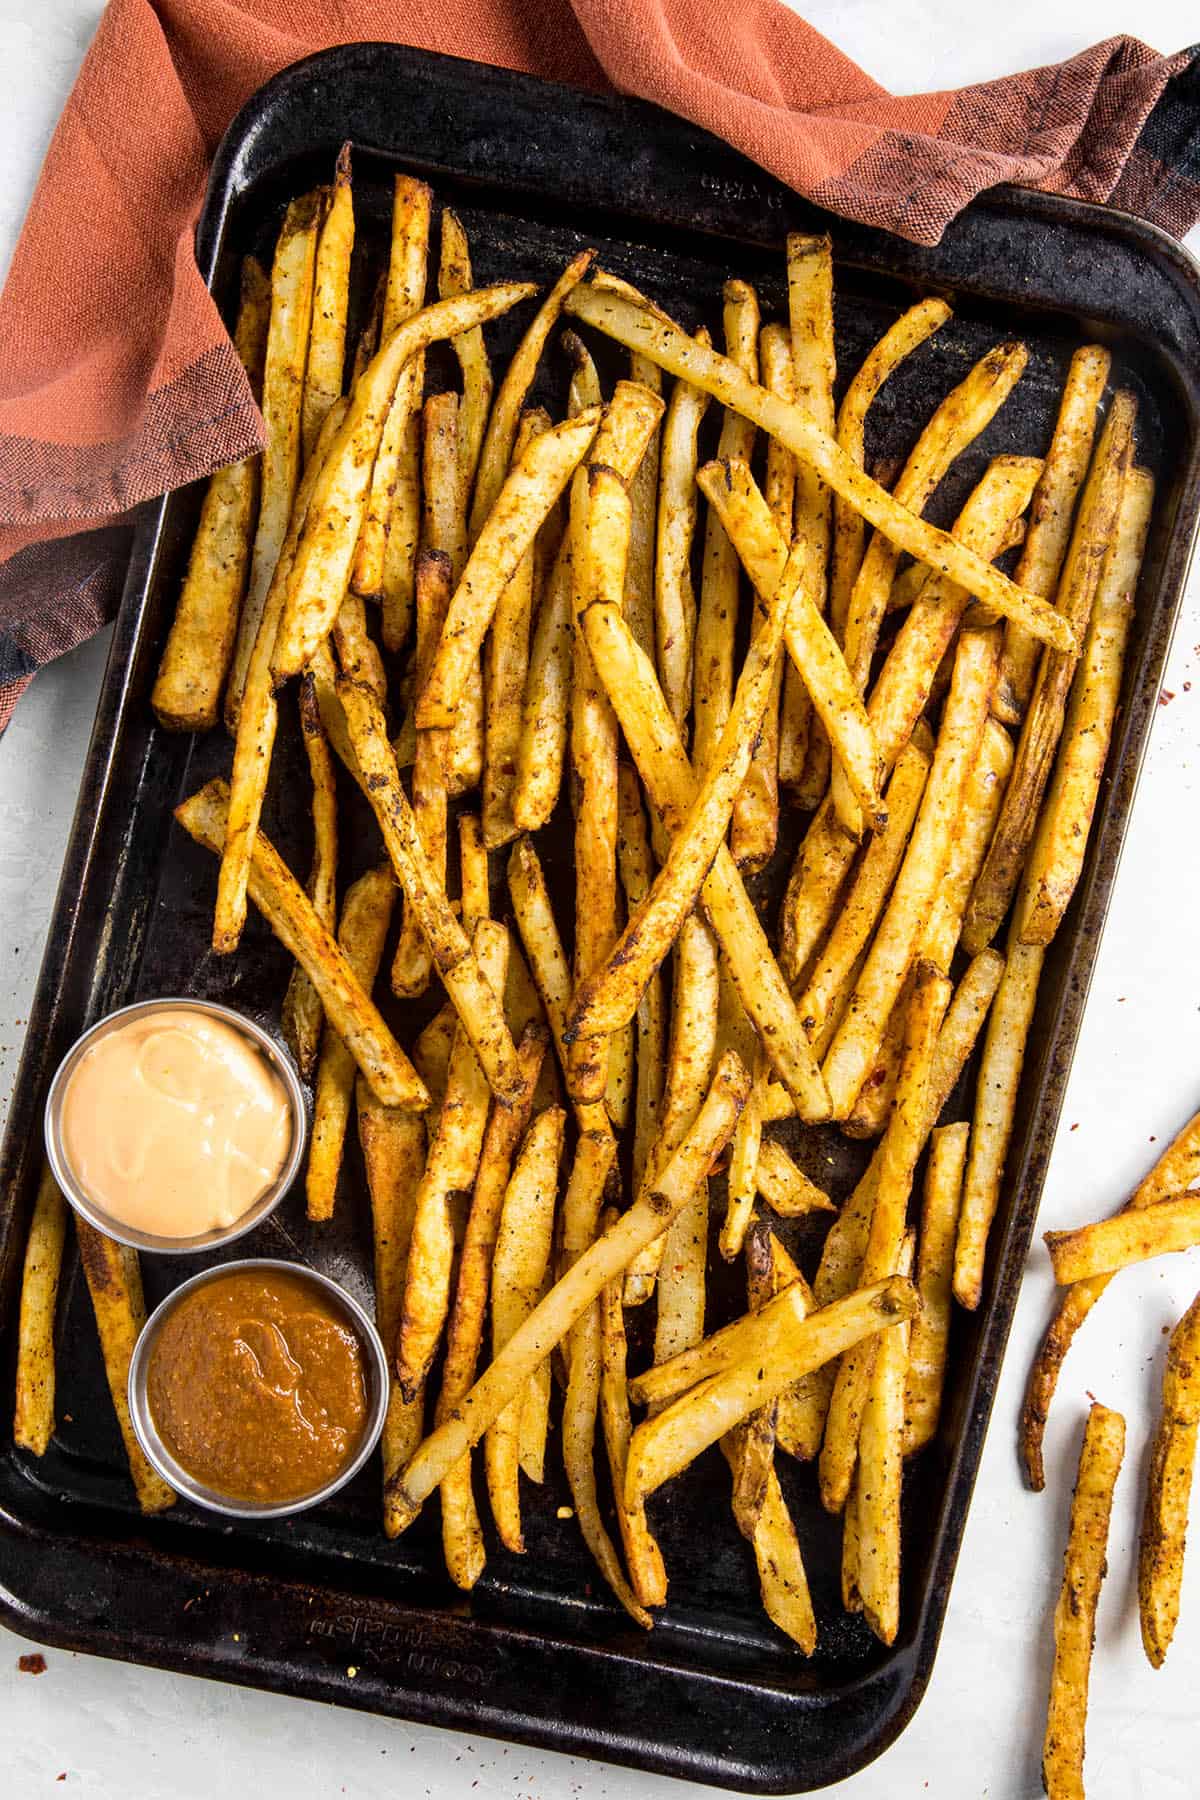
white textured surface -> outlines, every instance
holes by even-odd
[[[1200,1557],[1188,1571],[1180,1633],[1163,1672],[1150,1671],[1138,1643],[1133,1555],[1145,1440],[1161,1370],[1163,1331],[1190,1299],[1200,1273],[1194,1256],[1122,1277],[1070,1359],[1048,1436],[1049,1492],[1026,1494],[1017,1475],[1013,1429],[1024,1375],[1051,1291],[1046,1255],[1037,1248],[1021,1299],[934,1677],[918,1717],[885,1759],[836,1791],[859,1800],[1031,1800],[1041,1792],[1038,1767],[1047,1671],[1047,1629],[1060,1562],[1072,1467],[1089,1388],[1129,1417],[1129,1453],[1115,1511],[1093,1682],[1087,1787],[1092,1800],[1182,1800],[1196,1792],[1195,1699],[1200,1668]],[[39,1679],[17,1673],[17,1655],[29,1646],[0,1629],[0,1790],[16,1799],[75,1788],[97,1797],[169,1795],[183,1800],[267,1790],[302,1800],[383,1795],[618,1799],[686,1793],[682,1784],[53,1650]],[[1177,697],[1159,716],[1091,996],[1042,1213],[1046,1224],[1078,1222],[1113,1206],[1200,1099],[1200,961],[1194,922],[1200,879],[1200,836],[1194,830],[1200,672],[1200,582],[1193,580],[1166,683]],[[40,676],[0,746],[0,1102],[7,1102],[103,667],[103,645],[91,644]],[[1121,29],[1171,51],[1196,36],[1194,10],[1175,0],[1061,0],[1057,8],[1022,0],[986,10],[947,0],[812,0],[804,12],[894,91],[947,87],[1064,56]],[[6,95],[0,114],[0,267],[4,267],[48,137],[99,14],[95,0],[43,0],[32,16],[18,0],[0,0],[0,56]]]

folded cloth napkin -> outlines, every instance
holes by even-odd
[[[1200,51],[1163,57],[1129,37],[1113,38],[1063,63],[958,91],[894,98],[778,0],[715,7],[702,0],[409,0],[403,9],[375,0],[111,0],[53,139],[0,303],[0,730],[37,667],[80,642],[114,612],[124,570],[130,507],[260,448],[262,426],[242,369],[194,264],[193,233],[210,159],[235,112],[265,80],[306,54],[341,42],[395,39],[400,24],[405,42],[596,89],[608,86],[649,99],[720,135],[783,180],[834,212],[930,243],[982,188],[1011,180],[1136,211],[1181,234],[1200,215]]]

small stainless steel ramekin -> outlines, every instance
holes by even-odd
[[[161,1302],[143,1328],[131,1357],[128,1384],[128,1405],[134,1430],[147,1459],[171,1488],[200,1507],[235,1518],[266,1519],[298,1513],[319,1505],[352,1480],[365,1464],[378,1443],[386,1417],[389,1395],[389,1372],[386,1354],[375,1326],[363,1308],[335,1281],[303,1265],[280,1259],[252,1258],[214,1265],[182,1284]],[[276,1269],[307,1281],[321,1289],[341,1310],[363,1346],[368,1390],[367,1416],[361,1442],[353,1459],[338,1476],[310,1494],[282,1503],[257,1502],[229,1497],[197,1480],[171,1456],[155,1425],[148,1401],[148,1369],[160,1328],[178,1304],[198,1288],[232,1272]]]
[[[269,1032],[241,1013],[219,1003],[182,997],[167,997],[137,1002],[104,1016],[75,1042],[58,1068],[49,1089],[44,1118],[45,1147],[51,1170],[66,1199],[81,1216],[109,1237],[134,1248],[162,1254],[196,1254],[233,1241],[254,1229],[275,1209],[296,1178],[303,1160],[308,1126],[307,1097],[289,1053]],[[167,1010],[189,1010],[222,1021],[241,1033],[261,1052],[284,1085],[292,1121],[291,1145],[276,1179],[233,1224],[182,1239],[143,1231],[113,1218],[86,1188],[69,1163],[62,1132],[62,1112],[67,1083],[84,1055],[101,1037],[136,1018]]]

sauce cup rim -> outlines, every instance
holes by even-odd
[[[293,1515],[313,1508],[334,1495],[357,1475],[377,1447],[386,1418],[391,1385],[387,1356],[373,1320],[357,1300],[338,1282],[305,1264],[280,1258],[252,1257],[209,1266],[175,1288],[161,1300],[140,1331],[130,1362],[127,1390],[130,1418],[139,1446],[158,1474],[177,1494],[210,1512],[247,1520],[265,1520]],[[148,1399],[148,1368],[157,1337],[168,1316],[187,1295],[221,1277],[241,1270],[277,1270],[308,1280],[325,1290],[344,1312],[362,1344],[369,1382],[369,1400],[366,1424],[356,1453],[339,1475],[311,1493],[285,1502],[262,1503],[228,1497],[196,1479],[170,1454],[155,1425]]]
[[[273,1032],[245,1013],[220,1002],[186,996],[162,996],[135,1001],[103,1015],[75,1040],[58,1065],[49,1087],[44,1112],[44,1137],[47,1159],[58,1186],[73,1209],[98,1230],[125,1246],[162,1255],[194,1255],[234,1242],[264,1222],[273,1213],[298,1176],[303,1161],[309,1128],[307,1095],[289,1050]],[[180,1238],[145,1231],[116,1219],[95,1199],[71,1166],[62,1137],[62,1109],[67,1086],[80,1061],[95,1042],[135,1016],[168,1010],[190,1010],[223,1020],[251,1040],[283,1082],[292,1123],[291,1145],[277,1177],[232,1225]]]

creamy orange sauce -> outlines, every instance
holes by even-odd
[[[186,1238],[234,1224],[276,1179],[291,1142],[291,1114],[283,1082],[251,1040],[224,1021],[182,1007],[136,1017],[97,1038],[71,1074],[63,1096],[61,1130],[65,1156],[82,1187],[116,1222],[166,1237]]]

